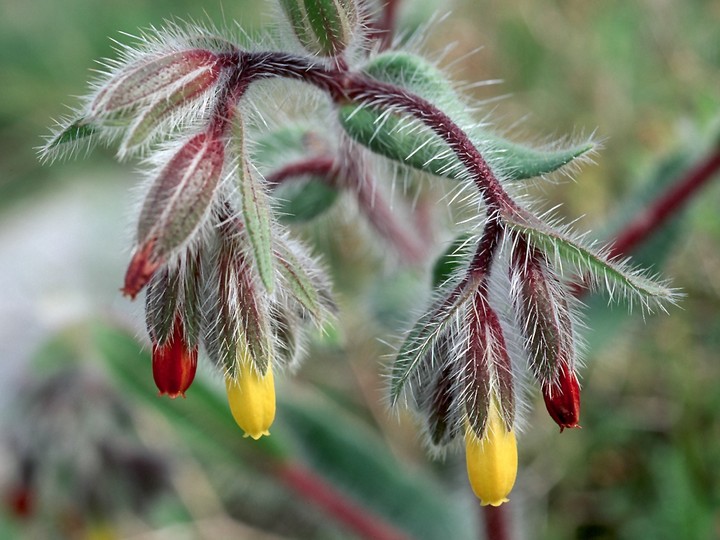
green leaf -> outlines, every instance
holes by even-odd
[[[529,213],[522,211],[503,212],[502,217],[511,229],[526,236],[529,242],[538,249],[550,255],[551,258],[564,260],[570,262],[581,272],[587,272],[592,284],[605,283],[612,297],[615,285],[622,293],[635,295],[646,308],[663,301],[673,302],[675,294],[672,290],[632,269],[622,261],[611,261],[603,254],[586,245],[580,240],[567,233],[552,227]]]
[[[284,402],[281,408],[281,418],[295,435],[300,451],[314,468],[354,500],[407,533],[409,538],[421,540],[434,540],[447,537],[456,540],[467,540],[478,537],[472,526],[472,516],[461,501],[443,490],[437,482],[397,460],[378,436],[355,417],[343,411],[338,404],[302,395],[302,399]]]
[[[442,333],[454,319],[474,291],[474,287],[469,283],[463,283],[459,285],[452,285],[445,288],[445,292],[426,314],[420,318],[409,332],[396,357],[390,376],[390,392],[391,404],[395,405],[409,380],[416,375],[426,353],[435,343]]]
[[[323,309],[318,292],[309,275],[301,263],[286,245],[278,242],[276,257],[279,271],[285,282],[284,284],[294,299],[314,317],[318,321],[323,320]]]
[[[276,189],[274,196],[276,200],[275,208],[279,215],[281,220],[287,222],[307,222],[323,214],[331,208],[339,196],[339,192],[324,181],[312,178],[304,181],[291,180]]]
[[[456,237],[443,254],[434,262],[432,273],[432,287],[435,289],[445,283],[466,261],[467,256],[471,254],[472,246],[468,245],[471,235],[468,233],[463,233]]]
[[[406,89],[431,102],[451,117],[468,135],[493,168],[509,180],[518,180],[544,175],[556,170],[592,149],[589,143],[558,150],[540,150],[514,143],[491,133],[482,125],[478,125],[466,112],[466,105],[441,72],[422,58],[403,52],[391,52],[378,56],[365,66],[364,71],[368,76]],[[377,153],[416,169],[436,175],[454,179],[466,178],[465,168],[447,144],[437,135],[417,120],[406,114],[394,113],[378,108],[361,105],[345,105],[339,109],[340,122],[350,137]]]
[[[234,133],[239,149],[238,154],[241,162],[238,168],[238,185],[242,201],[242,210],[245,226],[248,233],[259,275],[268,293],[272,293],[274,286],[274,270],[270,210],[267,195],[253,166],[245,156],[243,135],[242,119],[238,117],[234,123]]]

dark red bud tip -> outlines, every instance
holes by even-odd
[[[161,347],[154,343],[152,353],[152,360],[153,378],[161,396],[165,394],[174,399],[180,396],[185,397],[185,393],[193,381],[196,373],[198,352],[197,346],[189,349],[184,334],[182,320],[176,316],[172,337]]]
[[[580,402],[580,388],[577,378],[574,373],[567,364],[562,364],[558,380],[555,384],[544,386],[542,390],[545,403],[548,412],[553,419],[560,427],[561,432],[566,428],[579,428]]]
[[[134,300],[137,294],[144,288],[163,261],[155,257],[153,253],[155,242],[154,238],[137,248],[130,263],[126,272],[124,286],[121,290],[124,295],[129,297]]]
[[[31,489],[24,485],[18,485],[11,488],[5,496],[5,503],[10,513],[15,517],[23,519],[27,518],[32,514],[34,507],[34,498]]]

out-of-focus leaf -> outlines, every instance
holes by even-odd
[[[275,207],[282,221],[290,223],[295,222],[305,222],[316,218],[330,209],[337,199],[339,194],[338,190],[319,179],[311,178],[307,180],[292,181],[286,182],[275,190],[276,203]]]
[[[252,452],[280,458],[287,454],[280,436],[265,437],[257,441],[248,442],[232,417],[224,395],[200,379],[195,380],[187,393],[187,398],[172,400],[158,396],[151,374],[151,358],[136,340],[123,331],[97,324],[93,329],[93,340],[98,352],[121,389],[136,400],[143,401],[168,418],[173,425],[194,436],[188,442],[223,453],[229,459],[240,459]]]
[[[418,471],[408,469],[396,460],[376,435],[358,421],[331,404],[318,400],[303,399],[283,403],[282,416],[294,433],[304,455],[316,469],[353,498],[407,532],[411,538],[433,540],[440,538],[451,538],[455,540],[476,538],[472,525],[472,516],[447,493]]]
[[[679,177],[690,166],[693,157],[691,152],[680,152],[661,161],[648,181],[641,186],[635,193],[627,198],[623,207],[618,213],[612,226],[608,228],[607,237],[612,238],[621,230],[623,226],[641,212]],[[642,267],[659,270],[678,242],[684,228],[684,212],[679,212],[651,235],[646,241],[641,244],[631,253],[633,261]],[[587,306],[586,317],[591,331],[585,332],[589,351],[611,342],[619,327],[626,323],[630,315],[627,310],[609,306],[606,300],[599,295],[595,295],[584,300]]]
[[[441,256],[437,258],[433,266],[432,275],[432,285],[433,289],[437,288],[447,281],[463,264],[466,260],[465,256],[469,254],[469,250],[471,246],[468,246],[468,241],[470,237],[470,233],[464,233],[457,236]]]

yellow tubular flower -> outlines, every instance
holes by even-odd
[[[225,380],[229,404],[234,420],[245,432],[245,437],[251,437],[256,440],[265,435],[269,435],[269,428],[274,419],[276,406],[274,380],[272,370],[272,366],[268,366],[266,374],[261,378],[249,361],[242,359],[239,363],[237,379],[227,376]]]
[[[489,415],[484,437],[479,440],[471,428],[467,425],[465,438],[466,448],[466,458],[468,477],[473,490],[483,506],[489,505],[498,506],[508,501],[508,496],[515,482],[518,464],[516,438],[514,432],[507,430],[494,402],[489,406]]]

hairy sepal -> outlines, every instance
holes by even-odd
[[[473,293],[473,286],[465,281],[458,285],[445,287],[444,292],[428,311],[425,315],[420,318],[409,332],[396,357],[390,375],[390,404],[395,405],[402,394],[407,383],[416,377],[423,360],[444,330],[460,316]]]
[[[102,118],[118,111],[152,101],[164,95],[171,95],[176,87],[183,84],[187,78],[192,79],[194,75],[213,68],[219,57],[213,52],[202,49],[191,49],[193,50],[174,51],[151,55],[141,55],[128,66],[114,74],[101,88],[88,107],[88,115],[90,119]]]
[[[164,259],[175,249],[187,241],[198,228],[208,213],[219,182],[224,160],[224,146],[222,142],[202,132],[192,138],[178,151],[155,179],[143,205],[139,218],[137,235],[139,244],[144,245],[150,241],[154,242],[154,257]]]
[[[501,209],[502,219],[510,229],[526,238],[529,245],[547,255],[556,266],[562,266],[562,260],[571,263],[584,279],[594,286],[603,285],[608,289],[611,299],[616,296],[616,289],[632,303],[633,298],[638,300],[644,309],[651,310],[656,307],[663,308],[663,302],[673,303],[677,297],[675,291],[646,276],[641,272],[632,268],[624,261],[610,259],[604,252],[584,243],[582,239],[568,232],[552,226],[521,208]]]
[[[489,132],[484,125],[474,122],[467,113],[461,98],[440,71],[423,59],[405,52],[389,52],[375,58],[364,67],[364,73],[373,78],[408,90],[432,103],[443,111],[466,132],[475,145],[501,177],[510,180],[519,180],[545,175],[557,170],[591,150],[593,145],[588,143],[557,150],[539,150],[512,142]],[[436,134],[409,115],[388,109],[380,103],[376,106],[358,105],[346,105],[339,108],[339,121],[349,136],[374,152],[405,165],[434,175],[460,180],[467,179],[467,171],[450,147]]]
[[[245,156],[244,139],[244,129],[241,116],[236,113],[232,127],[235,149],[239,162],[237,166],[237,184],[241,197],[242,214],[244,223],[252,248],[255,262],[262,282],[269,294],[274,291],[274,275],[273,240],[271,229],[271,218],[269,201],[259,173]]]

